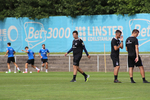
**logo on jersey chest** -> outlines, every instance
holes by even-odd
[[[132,43],[129,39],[126,44],[131,44]]]

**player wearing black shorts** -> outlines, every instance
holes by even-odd
[[[73,31],[73,36],[74,38],[71,49],[65,54],[65,56],[71,52],[72,50],[73,52],[73,79],[69,82],[76,82],[76,78],[77,72],[78,71],[84,76],[85,80],[86,83],[88,81],[89,75],[85,74],[81,68],[79,68],[79,63],[82,57],[83,50],[84,50],[88,58],[90,59],[90,55],[88,53],[82,40],[78,38],[78,32],[77,31]]]
[[[9,43],[11,42],[7,43],[7,50],[5,56],[8,54],[7,67],[8,65],[8,73],[11,73],[10,64],[12,62],[13,62],[17,69],[19,73],[21,72],[18,66],[15,62],[14,56],[15,52],[15,50],[11,47],[11,43]]]
[[[23,49],[22,51],[27,53],[28,55],[28,59],[25,65],[25,72],[23,73],[28,73],[27,68],[28,68],[28,64],[32,64],[30,65],[38,71],[36,72],[40,72],[40,68],[39,70],[34,64],[35,53],[26,46],[25,48],[25,52]]]
[[[141,75],[143,79],[143,83],[149,83],[145,78],[145,73],[143,65],[141,59],[139,55],[138,43],[138,39],[136,37],[138,36],[139,32],[139,30],[135,29],[132,31],[132,35],[126,39],[126,49],[128,52],[128,59],[129,73],[131,81],[131,83],[136,83],[133,79],[133,72],[134,66],[139,67]]]
[[[120,83],[122,82],[118,81],[117,77],[118,79],[118,74],[120,66],[119,57],[119,50],[120,48],[123,49],[123,36],[121,36],[122,32],[120,30],[116,30],[115,34],[116,32],[116,34],[114,38],[112,39],[111,44],[111,58],[113,62],[114,70],[114,83]],[[121,39],[121,44],[120,42]],[[119,39],[120,37],[120,41]]]

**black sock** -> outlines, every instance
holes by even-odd
[[[130,76],[131,81],[134,81],[132,76],[131,78]]]
[[[144,76],[143,81],[145,81],[145,77]]]
[[[114,75],[114,79],[117,80],[118,75]]]
[[[76,75],[73,75],[73,80],[76,80]]]
[[[82,75],[85,77],[87,76],[83,71]]]

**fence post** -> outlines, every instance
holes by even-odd
[[[99,72],[99,55],[97,55],[97,72]]]
[[[70,59],[71,59],[69,54],[69,73],[70,71]]]
[[[16,66],[14,64],[14,73],[16,73]],[[15,58],[15,62],[17,62],[16,59],[16,55]]]

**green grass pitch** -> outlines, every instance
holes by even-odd
[[[119,80],[123,82],[121,83],[113,83],[113,72],[106,72],[108,73],[100,72],[88,72],[86,73],[90,75],[89,81],[84,83],[84,79],[82,75],[78,73],[77,78],[77,82],[73,83],[69,82],[72,78],[72,72],[51,72],[47,73],[43,72],[37,73],[35,72],[26,74],[20,73],[14,73],[8,74],[1,72],[0,75],[0,100],[149,100],[150,98],[150,84],[145,83],[147,84],[142,83],[142,79],[139,72],[134,72],[134,80],[138,83],[134,84],[130,83],[130,81],[129,76],[127,72],[120,72],[119,75]],[[146,71],[146,78],[149,82],[150,80],[150,73]]]

